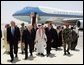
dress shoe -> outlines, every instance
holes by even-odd
[[[46,56],[42,53],[41,54],[42,56]]]
[[[64,55],[66,55],[66,52],[64,52]]]
[[[29,57],[25,57],[25,60],[29,59],[27,58]]]
[[[38,55],[41,55],[39,52]]]
[[[16,53],[15,58],[17,58],[18,57]]]
[[[50,54],[47,54],[47,58],[49,55]]]
[[[70,54],[70,52],[66,52],[69,54]]]
[[[70,50],[74,50],[76,49],[72,49]]]
[[[31,56],[33,56],[32,52],[30,55]]]
[[[11,59],[10,62],[13,62],[13,59]]]
[[[24,51],[22,51],[21,54],[24,54]]]

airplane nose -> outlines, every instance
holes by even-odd
[[[18,16],[22,14],[22,12],[20,11],[18,11],[13,14],[11,15],[14,16]]]
[[[17,15],[15,14],[15,13],[11,15],[13,16]]]

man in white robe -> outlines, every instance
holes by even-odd
[[[9,24],[7,24],[5,25],[4,34],[4,48],[7,50],[4,52],[9,54],[10,49],[9,44],[7,41],[7,29],[9,26]]]
[[[44,52],[46,45],[47,38],[45,33],[45,29],[44,31],[43,26],[40,26],[36,33],[36,35],[35,42],[36,42],[35,46],[37,49],[37,53],[40,55],[44,56]]]

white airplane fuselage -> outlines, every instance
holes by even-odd
[[[67,19],[68,22],[68,20],[72,21],[73,20],[78,21],[82,24],[80,24],[80,28],[83,28],[83,12],[79,11],[70,11],[57,9],[53,8],[43,7],[25,7],[25,8],[21,10],[16,12],[16,13],[13,14],[13,18],[14,17],[20,20],[30,23],[31,21],[31,14],[32,12],[36,12],[38,16],[37,19],[38,17],[38,23],[44,23],[49,20],[51,20],[55,22],[55,23],[58,22],[66,21]],[[66,20],[65,20],[65,19],[66,19]]]

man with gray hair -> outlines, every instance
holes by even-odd
[[[10,46],[10,55],[11,59],[10,62],[13,62],[14,58],[14,55],[15,54],[16,59],[18,56],[17,57],[18,49],[18,43],[20,40],[20,31],[18,27],[16,26],[14,21],[11,21],[10,25],[11,23],[11,25],[7,30],[7,40]],[[14,47],[14,53],[13,55],[13,49]]]

